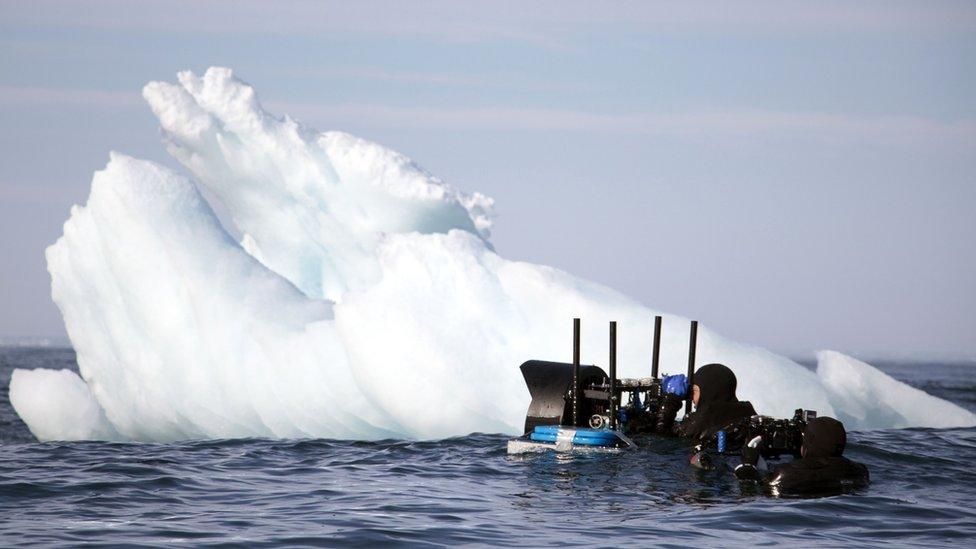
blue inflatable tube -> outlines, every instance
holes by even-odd
[[[611,447],[617,445],[615,439],[607,439],[601,438],[597,439],[575,436],[571,441],[573,445]],[[530,439],[535,442],[558,443],[558,437],[554,435],[535,434],[530,435]]]
[[[616,446],[618,442],[618,437],[616,432],[608,430],[580,428],[577,429],[557,426],[537,426],[530,435],[531,441],[556,443],[559,439],[570,440],[574,445],[591,446]]]
[[[618,436],[615,431],[604,429],[578,428],[569,427],[554,425],[541,425],[535,427],[533,432],[541,434],[557,434],[561,432],[567,432],[572,431],[579,435],[588,438],[601,438],[614,439]]]

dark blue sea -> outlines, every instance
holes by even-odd
[[[976,429],[911,429],[852,433],[846,455],[869,466],[873,483],[866,490],[839,496],[808,499],[773,498],[739,486],[729,475],[694,471],[687,463],[688,450],[678,441],[661,440],[650,448],[614,455],[553,455],[507,456],[505,435],[479,434],[437,441],[215,440],[167,444],[78,442],[37,443],[10,407],[7,390],[12,368],[76,368],[72,349],[0,347],[0,546],[34,545],[349,546],[399,545],[412,546],[476,545],[529,546],[670,546],[819,545],[976,546]],[[900,380],[976,410],[976,364],[882,363],[877,365]]]

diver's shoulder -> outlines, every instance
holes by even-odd
[[[776,469],[786,471],[793,469],[800,470],[819,470],[823,469],[836,470],[866,470],[866,467],[862,464],[842,456],[836,457],[815,457],[799,458],[780,465]]]
[[[856,488],[866,486],[870,481],[868,469],[865,465],[844,457],[833,457],[821,458],[803,458],[779,465],[772,471],[770,484],[787,492],[803,493],[808,492],[831,491],[839,489]]]
[[[739,405],[740,404],[743,411],[748,413],[750,417],[758,414],[756,410],[750,401],[739,401]]]

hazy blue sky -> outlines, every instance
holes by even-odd
[[[331,2],[21,2],[0,3],[0,336],[64,335],[60,317],[50,298],[43,249],[58,237],[71,205],[85,201],[92,172],[105,165],[110,149],[176,166],[163,152],[155,120],[139,95],[148,80],[174,80],[178,70],[228,66],[256,87],[267,107],[321,129],[342,129],[389,145],[460,188],[485,192],[498,201],[493,243],[503,256],[550,264],[613,286],[654,307],[700,319],[734,338],[792,353],[830,347],[869,355],[932,352],[976,356],[976,2],[765,2],[647,3],[485,2],[481,3]]]

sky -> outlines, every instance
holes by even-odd
[[[65,337],[42,253],[59,235],[72,205],[85,203],[92,174],[106,164],[111,149],[180,168],[163,150],[157,123],[139,93],[149,80],[175,81],[176,72],[225,65],[256,88],[266,108],[320,130],[346,130],[402,152],[439,177],[467,191],[479,190],[497,200],[492,242],[502,256],[555,266],[616,288],[651,307],[699,319],[727,336],[796,356],[832,348],[869,357],[905,356],[976,357],[976,2],[410,2],[15,2],[0,0],[0,337]]]

